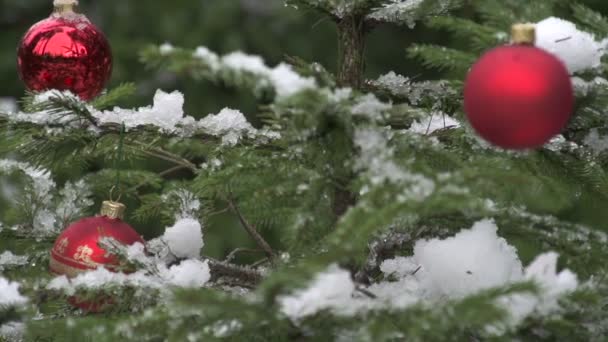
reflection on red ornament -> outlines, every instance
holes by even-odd
[[[42,91],[50,89],[69,90],[84,100],[90,100],[102,92],[111,75],[112,67],[112,55],[110,46],[104,34],[89,21],[86,16],[70,11],[66,13],[55,13],[48,18],[32,26],[22,39],[18,51],[18,64],[19,74],[29,90]]]
[[[466,81],[464,92],[464,107],[470,123],[480,136],[494,145],[509,149],[523,149],[540,147],[565,128],[573,112],[574,100],[574,91],[569,74],[563,63],[550,53],[530,45],[514,45],[496,48],[485,54],[472,68]]]

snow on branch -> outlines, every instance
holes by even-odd
[[[608,40],[601,40],[607,37],[599,37],[601,41],[597,41],[593,34],[578,30],[574,23],[554,17],[550,17],[541,21],[536,24],[537,35],[536,46],[546,50],[555,55],[564,62],[570,72],[573,73],[599,67],[601,63],[601,59],[606,52],[606,43]]]
[[[48,170],[34,167],[29,164],[12,160],[2,159],[0,163],[0,174],[10,174],[16,172],[20,172],[29,178],[29,182],[20,196],[11,196],[16,197],[15,204],[21,206],[28,220],[23,227],[43,236],[52,236],[64,228],[67,223],[80,216],[85,210],[93,204],[91,189],[83,179],[77,182],[67,182],[63,188],[58,190]],[[18,230],[21,227],[13,227]]]
[[[399,24],[406,24],[408,27],[413,28],[417,20],[428,16],[441,15],[458,5],[460,1],[456,0],[388,0],[380,7],[376,8],[373,12],[369,14],[367,18],[371,20],[383,22],[389,22]]]
[[[184,100],[183,94],[177,91],[170,93],[158,90],[154,96],[153,105],[136,109],[125,109],[117,107],[111,110],[100,111],[85,103],[81,103],[79,99],[68,91],[62,92],[55,90],[51,90],[37,95],[34,100],[34,104],[47,105],[51,102],[56,106],[60,106],[65,103],[73,102],[80,105],[80,113],[71,112],[55,108],[42,110],[32,113],[20,113],[8,114],[4,116],[12,123],[30,123],[41,126],[49,126],[61,133],[60,127],[86,129],[95,133],[102,133],[106,127],[120,127],[123,123],[128,131],[146,127],[153,127],[165,134],[176,135],[182,137],[191,137],[195,135],[211,136],[221,138],[224,145],[233,146],[246,137],[264,142],[270,140],[280,138],[280,134],[266,129],[255,129],[240,111],[226,108],[217,114],[210,114],[201,120],[196,121],[193,117],[185,115],[183,110]]]
[[[317,83],[314,78],[300,76],[291,65],[281,63],[275,67],[269,67],[260,56],[247,54],[240,51],[233,52],[224,56],[220,56],[206,47],[200,46],[193,51],[174,47],[169,42],[144,53],[144,59],[151,64],[167,64],[158,62],[158,60],[167,60],[170,65],[169,70],[189,73],[226,84],[244,88],[253,88],[255,94],[261,97],[270,91],[279,99],[291,96],[307,89],[313,89],[317,87]]]
[[[495,304],[503,308],[511,315],[506,327],[488,327],[489,333],[500,334],[504,328],[515,326],[532,314],[548,315],[559,309],[558,299],[578,288],[577,276],[568,270],[557,272],[557,253],[542,254],[525,269],[517,255],[517,250],[497,234],[498,228],[492,220],[483,220],[474,224],[471,229],[465,230],[448,239],[419,240],[415,245],[413,256],[385,260],[380,267],[385,279],[364,289],[365,295],[353,281],[350,272],[333,265],[319,275],[305,288],[277,298],[282,312],[295,323],[326,309],[339,316],[351,316],[377,310],[405,310],[417,304],[424,303],[433,305],[444,304],[478,294],[482,291],[532,281],[541,290],[536,293],[525,291],[498,297]]]
[[[12,282],[0,276],[0,307],[7,307],[19,306],[23,305],[27,303],[28,299],[20,294],[19,291],[20,284],[16,282]]]
[[[286,4],[291,6],[297,9],[300,6],[305,6],[324,11],[339,19],[343,18],[350,15],[361,14],[359,12],[363,10],[365,11],[369,8],[382,2],[384,0],[286,0]]]

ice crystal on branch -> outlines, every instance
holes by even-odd
[[[449,10],[457,5],[460,1],[448,0],[388,0],[381,6],[368,15],[368,19],[384,22],[390,22],[400,24],[405,24],[412,29],[418,19],[427,16],[440,15],[445,13]]]
[[[12,267],[27,265],[29,259],[28,256],[20,256],[16,255],[9,251],[6,251],[1,254],[0,255],[0,271],[1,271],[6,268],[14,268]]]

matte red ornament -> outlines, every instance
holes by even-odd
[[[485,54],[472,68],[467,78],[464,90],[464,107],[470,123],[480,136],[494,145],[508,149],[524,149],[540,147],[565,128],[573,112],[574,100],[574,91],[569,74],[563,63],[550,53],[530,45],[510,45],[496,48]]]
[[[98,244],[101,238],[110,237],[125,245],[129,246],[138,243],[144,244],[144,240],[134,229],[119,218],[120,214],[115,217],[114,219],[112,214],[86,218],[72,224],[59,235],[50,253],[50,269],[52,273],[59,275],[65,275],[70,278],[102,266],[111,271],[118,272],[124,271],[121,267],[119,259],[102,248]],[[71,298],[70,303],[86,311],[95,312],[102,311],[103,307],[111,303],[111,298],[105,297],[93,302],[81,300],[77,298]],[[104,202],[105,208],[115,202]]]
[[[52,89],[69,90],[84,100],[90,100],[102,92],[111,75],[112,67],[112,55],[110,46],[104,34],[97,28],[83,15],[74,13],[70,7],[58,7],[49,18],[39,22],[30,28],[23,38],[18,49],[18,73],[30,91],[42,91]]]

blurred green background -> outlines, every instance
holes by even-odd
[[[199,118],[226,107],[236,108],[250,114],[255,113],[257,105],[252,95],[206,83],[179,78],[169,73],[146,69],[139,61],[138,53],[148,44],[160,44],[168,42],[181,47],[193,48],[204,45],[217,52],[223,54],[238,50],[263,56],[272,67],[287,55],[300,57],[311,62],[319,62],[331,71],[336,70],[337,52],[335,25],[330,19],[311,10],[298,10],[284,5],[282,0],[174,0],[170,1],[100,0],[80,0],[80,10],[105,32],[112,46],[114,55],[114,71],[109,88],[124,82],[135,82],[138,88],[136,96],[121,106],[136,106],[149,105],[156,88],[168,91],[176,89],[186,93],[186,113]],[[441,77],[436,71],[424,69],[419,62],[406,58],[406,47],[414,41],[446,45],[460,44],[443,32],[436,32],[419,25],[412,29],[405,26],[384,25],[376,28],[368,37],[367,61],[367,76],[372,79],[390,71],[421,79]],[[0,97],[20,98],[26,92],[16,72],[16,49],[23,34],[36,22],[47,17],[52,9],[52,0],[0,0]],[[206,240],[215,242],[205,246],[209,255],[223,255],[232,248],[252,244],[234,218],[226,216],[220,219],[209,232],[213,236]],[[608,14],[608,0],[585,0],[584,4]],[[572,2],[568,0],[557,0],[559,7],[566,9]],[[458,15],[470,16],[474,14],[465,5]],[[141,231],[153,235],[143,227],[137,227]],[[154,227],[156,233],[161,227]]]

